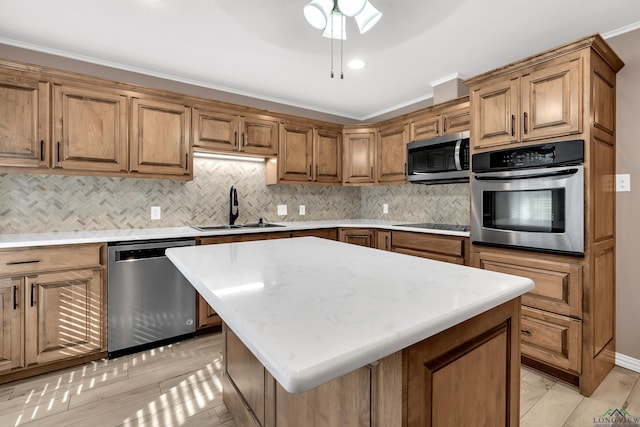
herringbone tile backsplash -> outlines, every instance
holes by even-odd
[[[240,215],[237,223],[255,222],[261,217],[268,221],[328,220],[362,218],[414,222],[440,222],[467,224],[469,219],[467,185],[430,186],[404,185],[381,187],[343,187],[288,185],[265,186],[264,181],[264,164],[258,163],[204,159],[194,159],[194,180],[189,182],[167,180],[22,174],[0,174],[0,233],[21,233],[162,227],[222,224],[228,222],[229,188],[234,184],[238,191]],[[161,206],[162,220],[150,221],[150,206]],[[287,204],[289,216],[276,216],[277,204]],[[390,214],[382,215],[382,203],[389,203]],[[298,207],[302,203],[306,208],[306,216],[298,216]]]

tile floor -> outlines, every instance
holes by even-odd
[[[220,375],[222,370],[221,345],[221,334],[212,334],[116,359],[93,362],[82,366],[0,386],[0,426],[79,426],[102,427],[108,426],[147,427],[184,426],[231,427],[235,425],[222,400]],[[594,419],[609,409],[624,409],[631,415],[640,416],[640,374],[618,367],[614,369],[591,397],[587,398],[579,394],[576,388],[524,366],[521,371],[521,426],[526,427],[594,426]]]

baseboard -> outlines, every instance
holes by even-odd
[[[636,359],[623,354],[617,353],[615,355],[615,364],[618,366],[640,373],[640,359]]]

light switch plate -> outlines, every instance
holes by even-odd
[[[299,205],[299,215],[304,216],[306,214],[306,210],[305,205]]]
[[[630,190],[630,174],[617,174],[616,177],[616,192],[629,192]]]
[[[160,220],[161,218],[161,207],[159,206],[152,206],[151,209],[150,216],[151,220]]]
[[[383,214],[388,214],[389,212],[389,208],[388,204],[384,203],[386,204],[383,204]]]
[[[282,216],[286,216],[287,214],[287,205],[277,205],[277,215]]]

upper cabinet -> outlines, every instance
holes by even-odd
[[[277,154],[278,130],[278,124],[277,119],[269,116],[248,114],[241,115],[227,109],[210,108],[194,107],[193,116],[194,150],[201,152],[228,153],[245,154],[261,156],[272,156]]]
[[[480,84],[471,86],[471,93],[474,119],[472,137],[472,146],[477,149],[581,133],[582,129],[583,104],[582,99],[582,55],[574,54],[522,69],[513,73],[506,78],[503,76],[495,81],[487,81]]]
[[[361,128],[357,129],[347,129],[344,133],[344,184],[373,184],[375,181],[375,160],[376,138],[377,130],[374,128]]]
[[[0,78],[0,167],[35,168],[47,168],[50,160],[49,139],[49,83],[39,81],[36,76],[32,78],[26,77],[24,73],[8,74],[1,73]]]
[[[190,149],[190,108],[180,104],[147,99],[133,98],[132,103],[130,170],[144,174],[188,176],[192,173],[192,161]]]
[[[53,136],[54,146],[53,167],[70,170],[127,172],[128,146],[127,134],[128,128],[127,97],[108,90],[91,89],[57,84],[53,86]]]
[[[406,182],[407,151],[406,146],[409,138],[409,125],[405,123],[399,123],[380,128],[378,133],[377,144],[377,182],[386,184],[395,183],[402,183]]]
[[[333,128],[315,127],[308,123],[280,123],[280,130],[278,154],[277,159],[270,159],[267,165],[267,184],[284,183],[311,183],[340,184],[342,173],[342,134],[339,128]]]
[[[456,100],[435,106],[415,116],[411,121],[409,136],[409,141],[414,141],[432,138],[452,133],[467,131],[470,129],[470,107],[469,98],[465,96]]]

